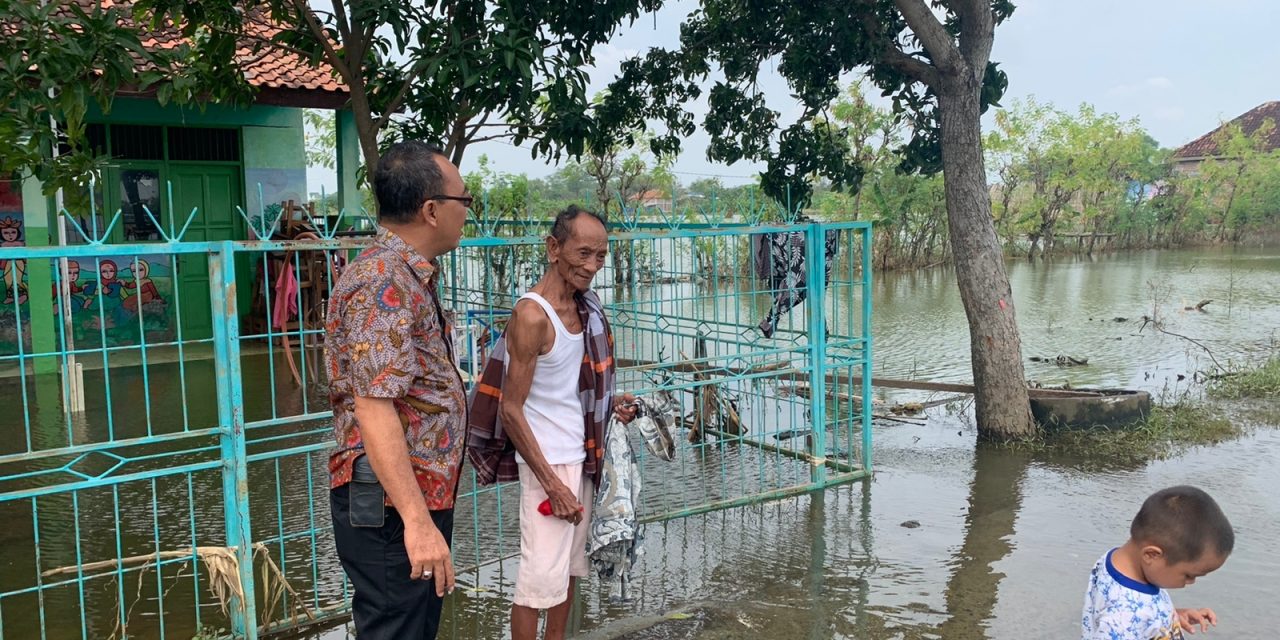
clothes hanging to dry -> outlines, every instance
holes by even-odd
[[[806,234],[802,230],[767,234],[752,235],[753,260],[757,276],[767,284],[774,295],[774,301],[766,317],[757,326],[765,338],[772,337],[782,316],[807,298],[807,268],[805,252]],[[824,281],[828,283],[839,249],[839,230],[830,230],[825,233],[824,252]]]
[[[285,266],[280,272],[275,284],[274,301],[274,308],[272,314],[274,328],[283,329],[287,326],[289,321],[298,311],[298,282],[295,276],[293,265],[286,262]]]

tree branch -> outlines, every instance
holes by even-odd
[[[468,140],[468,144],[474,144],[476,143],[490,141],[513,137],[513,133],[508,132],[508,133],[499,134],[476,138],[472,138]]]
[[[885,62],[899,71],[923,83],[936,91],[940,89],[941,77],[938,69],[932,65],[920,59],[906,54],[892,44],[884,53]]]
[[[398,110],[409,92],[426,66],[438,59],[452,55],[447,51],[439,55],[419,59],[416,64],[407,71],[405,78],[393,99],[388,104],[378,122],[379,130],[390,119],[390,115]],[[463,39],[460,45],[480,38],[474,36]]]
[[[237,33],[216,27],[210,26],[210,31],[224,35],[230,35],[241,41],[259,42],[265,48],[272,49],[298,56],[304,60],[310,60],[313,54],[309,52],[280,42],[271,37],[245,32]],[[244,67],[260,60],[242,61],[238,64]]]
[[[960,52],[974,74],[977,82],[982,82],[994,42],[994,16],[988,0],[952,0],[949,4],[954,4],[956,13],[960,19],[961,30],[960,39]]]
[[[365,44],[365,49],[362,53],[362,58],[368,50],[369,46],[376,34],[377,27],[380,26],[375,22],[371,21],[364,30],[362,34],[362,40]]]
[[[310,9],[306,0],[294,0],[293,4],[309,28],[313,36],[318,40],[325,51],[330,63],[354,92],[357,85],[352,76],[352,70],[340,56],[324,29]]]
[[[384,111],[377,123],[377,128],[381,129],[390,120],[391,114],[398,110],[414,85],[418,76],[427,64],[442,56],[435,56],[427,58],[420,58],[417,63],[406,72],[406,76],[394,97],[388,102]]]
[[[332,0],[336,26],[343,43],[353,50],[357,48],[359,44],[352,41],[352,32],[351,25],[346,13],[342,0]],[[358,60],[363,59],[362,51],[360,56],[352,56]]]
[[[474,132],[480,129],[505,128],[511,126],[507,123],[503,122],[491,122],[493,123],[476,124],[471,126]],[[486,118],[488,117],[486,114]]]
[[[911,30],[918,39],[936,65],[941,69],[960,68],[963,60],[951,37],[943,26],[934,16],[923,0],[894,0],[895,5],[903,16]]]
[[[466,135],[466,138],[470,140],[475,136],[482,127],[491,126],[506,126],[501,124],[488,125],[486,124],[493,112],[484,112],[481,116],[478,122],[474,124]]]
[[[861,13],[861,21],[867,37],[875,41],[884,41],[884,47],[881,53],[881,58],[894,69],[938,91],[941,78],[936,68],[927,62],[904,53],[897,44],[897,34],[886,33],[882,22],[876,19],[873,9],[874,5],[863,0],[864,9]]]

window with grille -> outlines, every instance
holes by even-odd
[[[221,128],[171,127],[168,132],[169,159],[175,161],[201,161],[234,162],[240,161],[240,142],[238,129]]]
[[[134,160],[164,160],[163,128],[159,126],[135,125],[111,125],[111,154],[115,159]]]

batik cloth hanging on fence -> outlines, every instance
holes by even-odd
[[[753,235],[754,262],[757,276],[767,283],[774,296],[774,301],[768,313],[758,326],[763,336],[767,338],[772,337],[782,316],[807,298],[806,233],[801,231]],[[824,280],[829,282],[831,273],[839,247],[839,230],[830,230],[825,233],[824,256],[825,265]]]

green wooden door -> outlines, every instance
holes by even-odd
[[[169,168],[169,179],[172,183],[175,224],[180,231],[194,208],[195,214],[182,240],[186,242],[239,240],[244,238],[244,223],[236,208],[242,205],[241,171],[238,166],[218,165],[171,164]],[[179,256],[176,287],[181,298],[181,323],[184,340],[199,340],[212,337],[212,324],[208,262],[208,256],[201,254]]]

